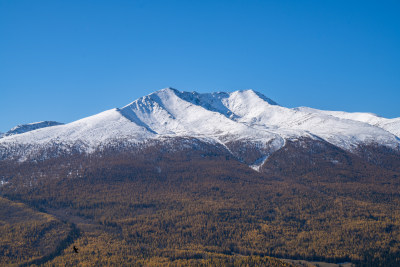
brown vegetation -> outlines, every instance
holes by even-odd
[[[108,150],[88,156],[60,157],[41,162],[19,163],[2,163],[0,167],[2,174],[9,183],[0,188],[1,194],[11,200],[23,202],[38,210],[52,214],[62,220],[75,224],[80,233],[59,254],[47,259],[45,265],[66,265],[73,266],[77,264],[104,265],[134,264],[148,266],[167,265],[230,266],[256,265],[283,266],[287,263],[271,257],[315,260],[331,262],[351,261],[356,264],[375,266],[395,266],[400,263],[400,220],[399,173],[393,168],[382,168],[357,156],[322,142],[313,144],[305,140],[289,144],[272,155],[259,173],[233,158],[220,148],[199,144],[194,148],[187,145],[173,151],[160,144],[139,151],[126,148],[118,153]],[[19,262],[20,252],[13,252],[3,262]],[[54,242],[64,240],[65,236],[54,236]],[[80,248],[80,253],[73,254],[72,245]],[[27,244],[26,235],[20,235],[21,242]],[[399,157],[390,158],[391,167]]]

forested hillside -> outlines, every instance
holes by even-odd
[[[0,167],[4,183],[0,190],[3,197],[12,201],[24,203],[24,212],[4,213],[6,209],[15,210],[15,204],[7,200],[1,200],[7,208],[2,209],[2,231],[15,234],[2,235],[1,244],[7,253],[2,258],[3,263],[28,262],[49,265],[107,264],[111,265],[132,264],[149,266],[168,265],[242,266],[247,265],[291,266],[277,257],[341,263],[350,261],[361,266],[397,266],[400,262],[400,198],[399,173],[396,168],[382,168],[360,156],[346,152],[322,141],[317,143],[304,140],[287,144],[268,159],[258,173],[223,149],[199,141],[190,147],[185,139],[166,145],[158,144],[144,148],[126,147],[117,151],[110,149],[91,154],[82,154],[71,157],[60,157],[42,161],[17,163],[3,160]],[[388,164],[392,166],[398,158],[390,158]],[[14,243],[14,248],[9,245],[11,239],[20,241]],[[38,251],[31,248],[37,245],[44,248]],[[72,246],[79,248],[79,253],[74,253]],[[28,211],[38,217],[27,215]]]

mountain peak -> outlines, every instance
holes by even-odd
[[[247,89],[245,90],[241,90],[235,91],[230,94],[240,96],[243,98],[245,98],[251,100],[255,100],[251,98],[258,98],[266,102],[271,105],[278,105],[276,102],[271,99],[267,97],[263,94],[259,92],[252,89]]]
[[[277,105],[277,103],[261,93],[251,89],[245,90],[239,90],[231,92],[225,92],[199,93],[195,91],[190,92],[186,91],[181,91],[171,87],[167,87],[137,99],[129,104],[121,108],[122,109],[135,106],[137,108],[151,112],[153,111],[155,106],[163,106],[162,103],[172,101],[178,101],[178,98],[185,101],[198,106],[201,106],[206,109],[219,112],[223,111],[224,115],[228,111],[226,105],[233,99],[239,100],[246,103],[257,102],[262,105],[268,104],[271,105]]]
[[[162,89],[161,89],[155,92],[154,93],[166,91],[169,92],[173,92],[175,93],[180,91],[172,87],[167,87]]]
[[[257,91],[255,91],[251,89],[249,91],[253,92],[255,94],[262,99],[272,105],[279,105],[278,103],[267,97],[263,94]]]
[[[25,124],[18,125],[14,127],[2,135],[0,135],[2,137],[10,136],[13,135],[20,134],[31,131],[36,130],[42,128],[60,125],[62,125],[64,124],[59,122],[53,121],[39,121],[41,122],[36,122]]]

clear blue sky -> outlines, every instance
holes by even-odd
[[[234,1],[189,1],[85,1],[0,0],[0,131],[6,131],[17,124],[45,120],[68,122],[112,108],[123,106],[139,97],[165,87],[173,87],[180,90],[201,92],[228,91],[253,88],[286,107],[307,106],[321,109],[372,112],[387,117],[400,117],[400,1],[356,1],[346,0],[284,1]]]

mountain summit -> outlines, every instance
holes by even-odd
[[[62,125],[64,123],[61,123],[53,121],[40,121],[42,122],[37,122],[33,123],[18,125],[13,128],[2,135],[5,136],[9,136],[23,133],[31,131],[42,128],[54,126],[58,125]],[[1,134],[0,132],[0,136],[1,138]]]
[[[376,145],[398,150],[400,146],[400,119],[387,119],[366,113],[353,113],[326,111],[309,108],[285,108],[258,92],[250,90],[227,92],[202,93],[181,91],[171,88],[166,88],[140,98],[121,108],[112,109],[68,124],[42,128],[0,138],[0,158],[16,158],[23,160],[36,157],[39,151],[57,148],[58,153],[68,153],[72,150],[87,153],[91,153],[110,146],[119,146],[123,144],[141,144],[153,140],[165,140],[165,138],[193,138],[211,144],[218,144],[230,150],[233,143],[251,144],[263,151],[258,159],[259,165],[272,153],[283,147],[286,142],[306,138],[312,140],[322,140],[347,151],[353,151],[364,145]]]

